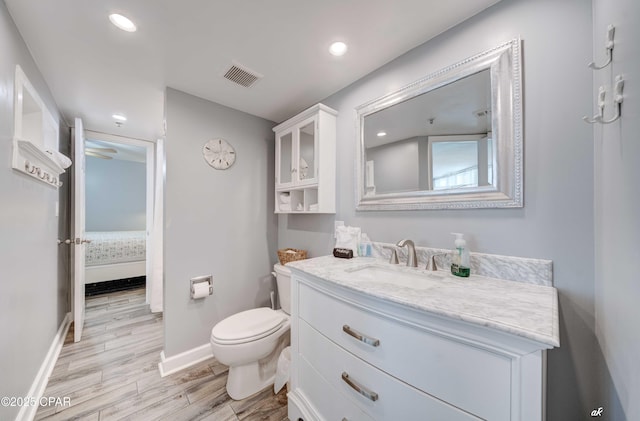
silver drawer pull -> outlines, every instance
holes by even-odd
[[[366,344],[370,345],[374,347],[378,347],[380,345],[380,341],[376,338],[368,337],[352,329],[347,325],[343,325],[343,331],[349,335]]]
[[[367,389],[356,382],[349,377],[348,373],[344,372],[342,374],[342,380],[348,384],[352,388],[359,393],[372,401],[378,400],[378,394]]]

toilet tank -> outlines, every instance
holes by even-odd
[[[291,286],[290,282],[291,274],[290,270],[284,266],[280,264],[275,264],[274,268],[276,275],[277,286],[279,303],[281,308],[285,313],[290,314],[291,310]]]

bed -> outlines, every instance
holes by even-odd
[[[85,237],[92,242],[87,243],[85,263],[86,270],[85,279],[85,284],[145,276],[146,272],[146,231],[109,231],[107,232],[86,232]]]

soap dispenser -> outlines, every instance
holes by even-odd
[[[470,277],[470,256],[468,248],[466,246],[466,242],[463,237],[463,233],[451,233],[456,236],[455,244],[455,248],[452,253],[451,273],[456,276],[465,277]]]

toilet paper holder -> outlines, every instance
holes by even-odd
[[[209,295],[213,295],[213,280],[212,275],[204,275],[206,276],[201,276],[193,278],[190,281],[190,292],[191,298],[195,298],[197,297],[194,297],[195,291],[195,285],[198,284],[204,283],[208,283],[209,287]]]

